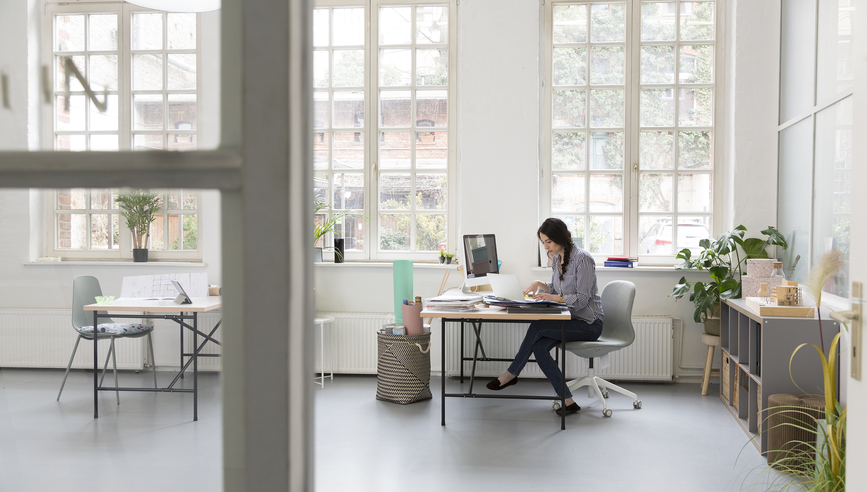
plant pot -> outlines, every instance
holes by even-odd
[[[444,264],[445,262],[445,257],[441,256],[439,258],[439,262],[440,264]]]
[[[714,303],[714,316],[707,317],[704,323],[704,329],[706,334],[716,336],[720,336],[720,303]]]
[[[319,247],[315,247],[314,250],[314,263],[321,263],[323,260],[323,248]]]
[[[148,262],[148,249],[137,249],[133,248],[133,262]]]
[[[450,257],[446,257],[445,259],[445,263],[447,264],[451,264],[452,260],[452,258]]]
[[[334,238],[334,263],[344,263],[345,242],[345,238]]]

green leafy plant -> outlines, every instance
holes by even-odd
[[[161,209],[160,205],[161,197],[145,189],[131,189],[122,191],[115,200],[120,210],[120,215],[126,220],[126,224],[132,234],[133,244],[133,249],[147,249],[148,240],[150,235],[150,226]]]
[[[695,323],[701,323],[715,314],[715,305],[723,300],[741,297],[741,283],[742,271],[747,259],[768,258],[767,247],[772,245],[787,249],[788,245],[782,233],[772,226],[761,232],[767,239],[751,238],[744,238],[747,231],[746,226],[740,225],[732,230],[724,233],[713,239],[702,239],[699,244],[701,251],[694,258],[692,250],[684,247],[675,258],[684,260],[676,269],[691,269],[710,272],[709,282],[691,282],[682,277],[669,296],[679,299],[689,293],[689,299],[695,306],[694,319]]]
[[[320,223],[315,225],[314,234],[314,245],[324,236],[330,232],[332,233],[337,232],[338,225],[342,223],[343,218],[351,212],[348,210],[341,210],[337,211],[331,210],[329,206],[323,202],[318,200],[314,202],[314,213],[318,214],[323,211],[331,211],[331,214]],[[333,250],[334,246],[323,246],[324,250],[330,249]],[[336,254],[341,255],[338,251],[334,250]]]

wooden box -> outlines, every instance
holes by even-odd
[[[738,408],[739,400],[741,371],[735,364],[735,373],[732,402],[732,406],[736,409]]]
[[[722,355],[722,393],[725,400],[729,400],[730,396],[730,359],[729,355],[723,352]]]

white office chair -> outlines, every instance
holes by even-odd
[[[58,402],[66,382],[77,349],[82,338],[92,341],[94,332],[93,323],[93,312],[85,312],[82,306],[95,303],[95,297],[103,295],[97,278],[90,276],[76,276],[73,282],[72,326],[79,333],[63,379],[57,398]],[[134,323],[115,323],[112,319],[102,318],[105,322],[99,324],[96,331],[97,340],[109,338],[111,345],[107,355],[99,384],[101,386],[105,376],[109,358],[112,359],[114,370],[115,386],[117,389],[118,385],[115,345],[115,338],[138,338],[147,335],[150,351],[151,359],[154,375],[154,388],[157,388],[156,371],[151,334],[153,326]],[[115,391],[118,405],[119,403],[119,392]]]
[[[598,396],[603,406],[603,416],[610,417],[612,412],[607,406],[606,400],[609,389],[630,397],[634,400],[633,405],[635,409],[641,409],[641,403],[636,394],[613,384],[595,375],[594,358],[619,350],[632,344],[635,337],[635,332],[631,320],[631,315],[636,289],[633,283],[626,281],[613,281],[606,285],[601,294],[601,298],[604,316],[603,332],[598,340],[570,342],[566,343],[566,350],[580,357],[589,359],[588,375],[579,379],[567,383],[570,391],[574,391],[583,386],[588,386],[588,398]],[[554,409],[559,408],[559,402],[554,402]]]

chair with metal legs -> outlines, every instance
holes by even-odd
[[[69,372],[79,344],[82,339],[93,340],[94,332],[92,313],[86,313],[83,309],[84,305],[96,303],[95,297],[103,295],[97,278],[90,276],[76,276],[73,282],[73,295],[72,324],[78,335],[57,398],[59,400],[68,377]],[[102,386],[110,357],[114,368],[115,388],[119,387],[117,373],[115,338],[139,338],[147,335],[154,378],[154,388],[157,388],[156,370],[151,333],[153,330],[153,326],[135,323],[116,323],[112,320],[106,318],[106,323],[100,323],[96,330],[97,341],[104,339],[110,339],[110,346],[102,372],[99,385]],[[119,403],[119,392],[115,391],[118,405]]]

